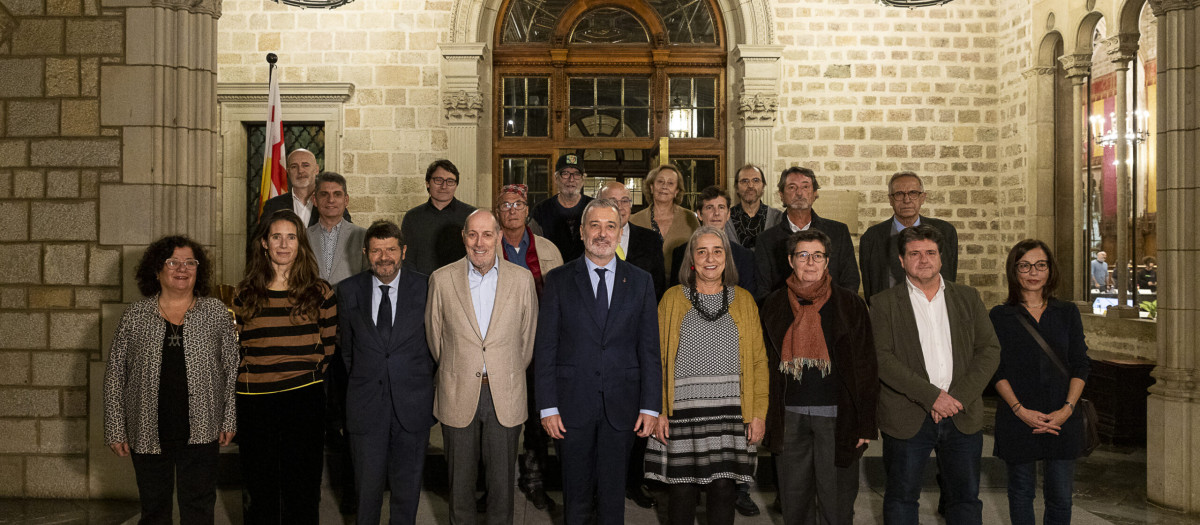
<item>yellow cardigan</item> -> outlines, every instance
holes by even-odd
[[[753,418],[766,419],[769,400],[769,380],[767,359],[757,307],[750,293],[737,286],[729,312],[739,332],[739,339],[741,407],[744,422],[749,423]],[[679,336],[682,319],[692,307],[680,284],[668,290],[661,300],[658,308],[660,345],[663,375],[663,405],[662,414],[670,415],[672,411],[675,359],[679,344]]]

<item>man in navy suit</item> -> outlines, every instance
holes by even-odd
[[[346,398],[346,424],[359,494],[357,523],[378,525],[380,518],[384,486],[390,484],[390,524],[415,524],[425,453],[431,427],[434,423],[433,410],[435,364],[426,340],[424,317],[427,295],[427,276],[411,270],[400,271],[406,246],[400,228],[390,221],[377,221],[367,229],[364,249],[371,269],[343,280],[337,287],[340,347],[349,377]]]
[[[661,405],[661,370],[654,288],[649,274],[616,257],[615,252],[622,226],[616,203],[606,198],[589,202],[582,215],[581,235],[585,248],[585,255],[547,273],[534,350],[537,402],[543,427],[554,440],[563,471],[564,520],[567,525],[589,523],[595,517],[600,525],[617,524],[624,522],[624,494],[615,488],[625,485],[626,464],[635,435],[644,438],[654,433]]]

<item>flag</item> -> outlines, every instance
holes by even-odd
[[[287,183],[287,174],[284,164],[285,155],[284,151],[281,106],[279,91],[278,78],[271,74],[269,83],[268,112],[266,124],[264,158],[260,189],[258,208],[258,215],[261,216],[266,201],[285,192]]]

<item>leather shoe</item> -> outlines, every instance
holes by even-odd
[[[648,493],[644,486],[639,486],[631,489],[627,489],[626,493],[626,497],[635,503],[639,507],[648,509],[656,507],[657,503],[653,496]]]
[[[743,493],[739,492],[737,499],[735,503],[735,508],[739,514],[749,517],[759,515],[761,511],[755,502],[751,498],[748,493]]]
[[[554,509],[556,502],[549,497],[543,488],[539,487],[535,488],[531,488],[525,491],[527,498],[535,508],[539,510]]]

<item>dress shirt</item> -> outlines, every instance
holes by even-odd
[[[619,243],[620,248],[627,258],[629,253],[630,235],[631,228],[628,222],[623,226]]]
[[[604,266],[595,265],[589,257],[588,259],[585,253],[584,260],[587,267],[593,294],[596,293],[599,283],[599,276],[595,270],[599,268],[604,268],[608,271],[605,274],[605,279],[609,302],[610,310],[613,306],[611,301],[614,287],[614,278],[617,258],[614,253],[613,258]],[[540,410],[540,417],[543,418],[559,414],[557,406]],[[656,411],[641,409],[638,413],[650,415],[657,418],[660,414]]]
[[[382,293],[379,287],[385,285],[389,286],[388,294],[392,305],[392,312],[393,326],[395,326],[395,317],[397,310],[398,291],[397,286],[400,274],[398,270],[396,277],[391,282],[387,283],[382,282],[376,276],[372,276],[372,306],[371,311],[373,325],[376,321],[374,312],[378,312],[382,297]]]
[[[914,285],[910,279],[905,279],[909,292],[909,296],[918,330],[926,370],[930,383],[939,388],[948,391],[953,379],[953,365],[952,342],[944,293],[945,283],[939,274],[939,289],[932,300],[927,299],[924,291]]]
[[[811,226],[812,223],[810,215],[810,221],[802,227],[798,226],[791,221],[790,217],[785,212],[784,216],[788,226],[791,232],[795,232],[808,230]]]
[[[531,240],[529,235],[529,231],[525,230],[520,241],[516,247],[510,245],[505,237],[501,235],[502,246],[506,255],[506,260],[526,268],[525,256],[521,254],[527,249]]]
[[[496,258],[491,269],[485,274],[481,274],[469,260],[467,261],[468,269],[468,277],[472,302],[477,323],[482,337],[486,337],[494,304],[498,281],[498,258]]]
[[[313,209],[313,204],[310,202],[303,202],[296,198],[295,194],[293,191],[292,196],[293,211],[300,217],[302,224],[306,225],[310,224],[310,220]]]
[[[907,228],[893,215],[893,234],[897,234]],[[915,223],[914,221],[913,227],[921,225],[920,216],[918,215]]]
[[[328,280],[334,263],[334,257],[340,232],[344,219],[339,218],[339,221],[332,229],[326,230],[323,224],[321,224],[322,261],[320,261],[319,268],[321,278]]]

